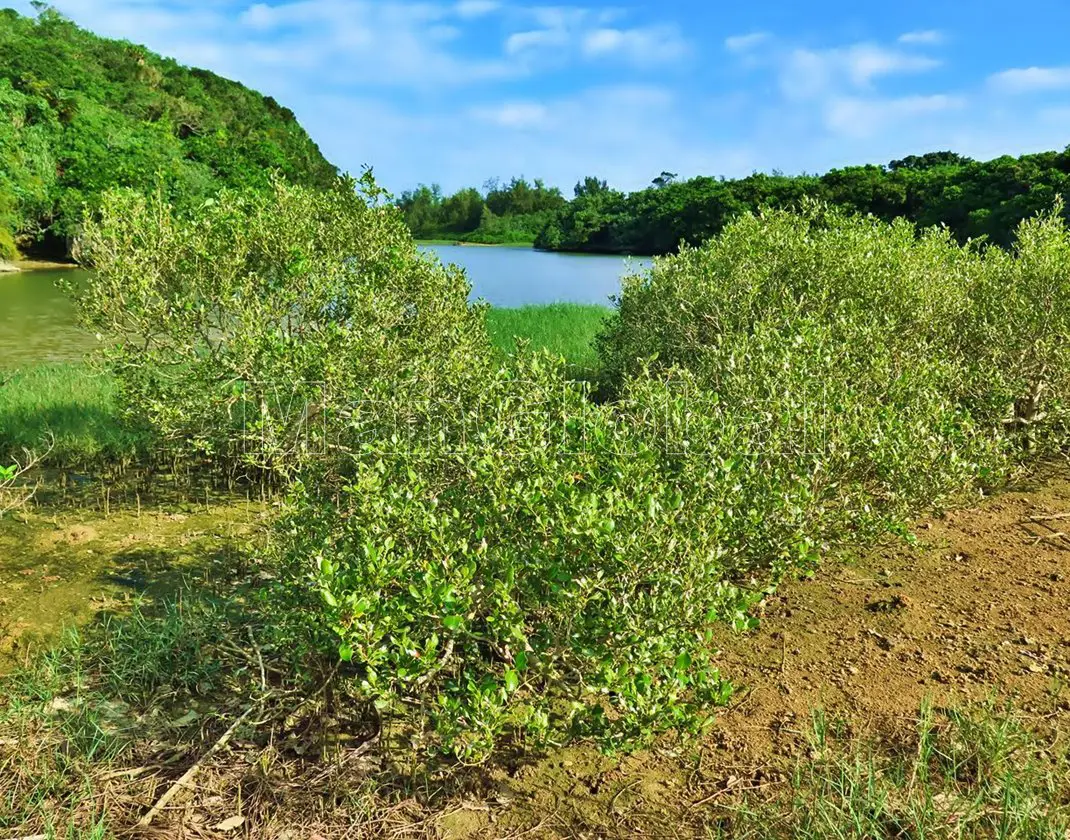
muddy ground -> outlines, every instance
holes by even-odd
[[[820,708],[850,736],[877,737],[911,729],[923,701],[942,706],[995,697],[1012,699],[1019,710],[1036,720],[1070,722],[1070,496],[1070,466],[1051,463],[1012,489],[962,509],[916,522],[914,546],[898,540],[847,561],[828,562],[812,580],[789,583],[766,605],[760,629],[745,636],[725,636],[722,645],[723,669],[740,687],[707,738],[683,743],[666,737],[653,749],[627,756],[608,756],[584,745],[457,775],[444,794],[416,792],[381,815],[378,834],[310,816],[300,829],[270,819],[271,808],[245,826],[246,836],[304,838],[367,836],[467,838],[706,837],[739,795],[782,788],[795,762],[807,755],[811,714]],[[54,633],[61,624],[89,617],[102,602],[169,585],[175,576],[208,574],[214,557],[255,528],[264,508],[234,499],[230,503],[136,511],[129,509],[91,516],[35,510],[0,527],[0,634],[8,652],[21,653],[35,635]],[[191,819],[172,836],[221,836],[209,829],[216,818],[205,800],[190,806]],[[375,762],[361,750],[339,762],[354,773],[369,772]],[[237,753],[217,759],[221,765],[243,761]],[[233,804],[219,802],[224,817]]]
[[[102,610],[114,608],[131,599],[174,591],[185,581],[209,574],[256,526],[264,508],[259,503],[238,497],[210,498],[202,502],[139,503],[130,499],[114,506],[106,500],[80,498],[74,508],[64,503],[59,493],[45,494],[40,502],[0,520],[0,674],[53,640],[63,628],[83,623]]]

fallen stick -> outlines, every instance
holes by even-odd
[[[1030,516],[1027,521],[1034,522],[1042,522],[1066,519],[1070,519],[1070,513],[1062,513],[1060,514],[1041,516]]]
[[[779,782],[767,782],[754,785],[742,786],[737,786],[729,785],[716,791],[712,794],[690,804],[690,808],[696,808],[707,804],[723,796],[731,794],[751,792],[764,789],[778,783]]]
[[[200,770],[205,762],[221,749],[227,745],[239,727],[246,719],[262,702],[262,700],[248,707],[243,714],[236,720],[200,759],[196,762],[175,782],[168,788],[155,804],[137,823],[137,827],[141,828],[148,827],[160,812],[183,787],[188,785]]]

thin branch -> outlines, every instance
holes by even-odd
[[[11,511],[23,506],[33,498],[39,486],[35,485],[18,497],[12,498],[12,489],[16,480],[20,477],[36,467],[53,449],[55,445],[54,437],[50,437],[48,448],[43,454],[39,455],[26,451],[27,460],[23,463],[16,463],[14,476],[5,481],[0,481],[0,517]]]
[[[1041,516],[1029,516],[1027,522],[1043,522],[1067,519],[1070,519],[1070,513],[1060,513],[1060,514]]]
[[[137,827],[141,828],[148,827],[160,812],[182,788],[188,786],[192,780],[199,772],[206,761],[227,745],[239,727],[255,709],[263,702],[262,698],[255,703],[249,706],[241,716],[236,720],[200,759],[196,762],[175,782],[168,788],[155,804],[137,823]]]

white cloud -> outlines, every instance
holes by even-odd
[[[276,24],[277,17],[271,6],[264,3],[256,3],[245,10],[240,17],[240,21],[244,24],[252,28],[259,30],[267,30],[273,28]]]
[[[688,44],[674,27],[663,26],[630,29],[600,28],[587,33],[582,40],[582,53],[588,57],[619,57],[641,66],[676,61],[688,53]]]
[[[833,133],[856,138],[866,138],[885,132],[894,126],[917,118],[961,109],[966,106],[966,100],[961,97],[942,94],[923,96],[910,96],[886,99],[849,97],[836,97],[827,104],[824,117],[826,127]]]
[[[514,56],[525,54],[530,58],[559,58],[574,55],[589,59],[615,58],[642,68],[676,61],[689,54],[690,46],[676,26],[667,24],[629,27],[609,25],[621,16],[618,10],[597,11],[573,7],[536,7],[526,11],[539,28],[511,33],[504,42],[505,54]]]
[[[989,83],[992,88],[1004,93],[1017,94],[1044,91],[1062,90],[1070,88],[1070,65],[1060,67],[1035,67],[1011,69],[989,76]]]
[[[875,77],[894,74],[924,72],[938,67],[940,62],[935,59],[887,49],[874,44],[856,44],[842,53],[843,64],[853,83],[857,86],[862,87],[870,84]]]
[[[502,5],[494,0],[460,0],[455,4],[454,8],[458,16],[462,18],[472,18],[481,17],[492,13],[498,10]]]
[[[783,64],[780,77],[781,89],[789,98],[798,100],[825,96],[842,87],[861,89],[869,88],[875,79],[883,76],[924,72],[938,67],[941,62],[930,57],[916,55],[870,43],[859,43],[848,47],[822,50],[798,49],[791,52]]]
[[[622,14],[620,10],[614,9],[597,10],[580,7],[552,6],[535,6],[522,9],[523,13],[530,16],[537,26],[541,28],[574,30],[584,26],[592,26],[607,25],[621,18]]]
[[[473,53],[460,47],[465,26],[474,15],[492,11],[488,0],[461,0],[457,2],[376,2],[372,0],[292,0],[274,5],[258,2],[226,12],[224,4],[209,0],[189,0],[181,5],[164,9],[153,0],[56,0],[60,10],[103,34],[133,39],[187,64],[206,67],[289,102],[317,87],[348,89],[360,84],[381,88],[441,89],[514,79],[528,74],[529,67],[487,51]]]
[[[731,36],[725,39],[724,45],[727,50],[734,53],[743,53],[748,52],[772,39],[772,35],[768,32],[760,31],[746,34]]]
[[[945,38],[943,32],[936,30],[918,30],[905,33],[899,36],[898,41],[900,43],[909,45],[930,46],[938,45],[944,42]]]
[[[526,102],[515,102],[493,107],[483,107],[471,109],[472,116],[483,122],[491,123],[500,127],[512,129],[525,129],[546,128],[548,124],[549,111],[546,107],[538,103]]]
[[[510,55],[516,55],[527,51],[563,47],[569,43],[569,37],[566,31],[559,29],[543,29],[518,32],[509,35],[504,44],[505,52]]]

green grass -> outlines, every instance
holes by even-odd
[[[33,367],[0,377],[0,461],[26,460],[26,452],[41,454],[51,447],[46,464],[74,469],[90,468],[103,462],[123,464],[136,460],[144,451],[146,435],[124,428],[114,403],[115,385],[109,377],[92,371],[83,364],[58,364]]]
[[[27,451],[40,454],[52,446],[46,466],[89,471],[106,464],[131,464],[143,458],[151,442],[146,434],[124,427],[115,405],[115,384],[106,374],[96,373],[83,363],[39,365],[10,374],[0,375],[0,462],[24,461]],[[580,377],[594,375],[599,362],[592,341],[611,310],[597,305],[558,303],[546,305],[491,309],[486,319],[493,344],[507,355],[515,353],[517,337],[529,341],[534,349],[545,348],[564,357]]]
[[[924,705],[910,738],[884,738],[873,742],[850,737],[845,726],[838,726],[819,710],[814,712],[806,757],[799,760],[787,787],[765,800],[753,800],[731,810],[712,836],[737,840],[861,840],[880,838],[1031,840],[1063,840],[1070,835],[1070,766],[1059,729],[1042,736],[1026,724],[1022,715],[1007,707],[991,703],[938,710]]]
[[[567,303],[555,303],[546,305],[534,305],[515,308],[492,308],[487,315],[488,327],[493,344],[506,354],[516,353],[516,338],[527,340],[534,349],[547,349],[564,357],[568,363],[579,371],[588,374],[597,371],[598,360],[593,341],[605,320],[613,312],[607,307],[598,305]]]
[[[0,681],[0,833],[31,837],[41,833],[56,840],[102,840],[116,836],[108,830],[108,822],[128,823],[137,816],[126,808],[107,805],[107,779],[116,766],[129,765],[139,744],[136,735],[154,730],[155,738],[164,732],[158,711],[169,697],[179,697],[183,709],[191,709],[204,692],[214,689],[221,667],[214,645],[229,631],[231,644],[241,644],[245,638],[228,623],[226,615],[201,598],[164,603],[158,610],[136,601],[127,615],[111,615],[82,632],[71,628],[61,642]],[[228,660],[231,670],[240,669],[242,661]]]

